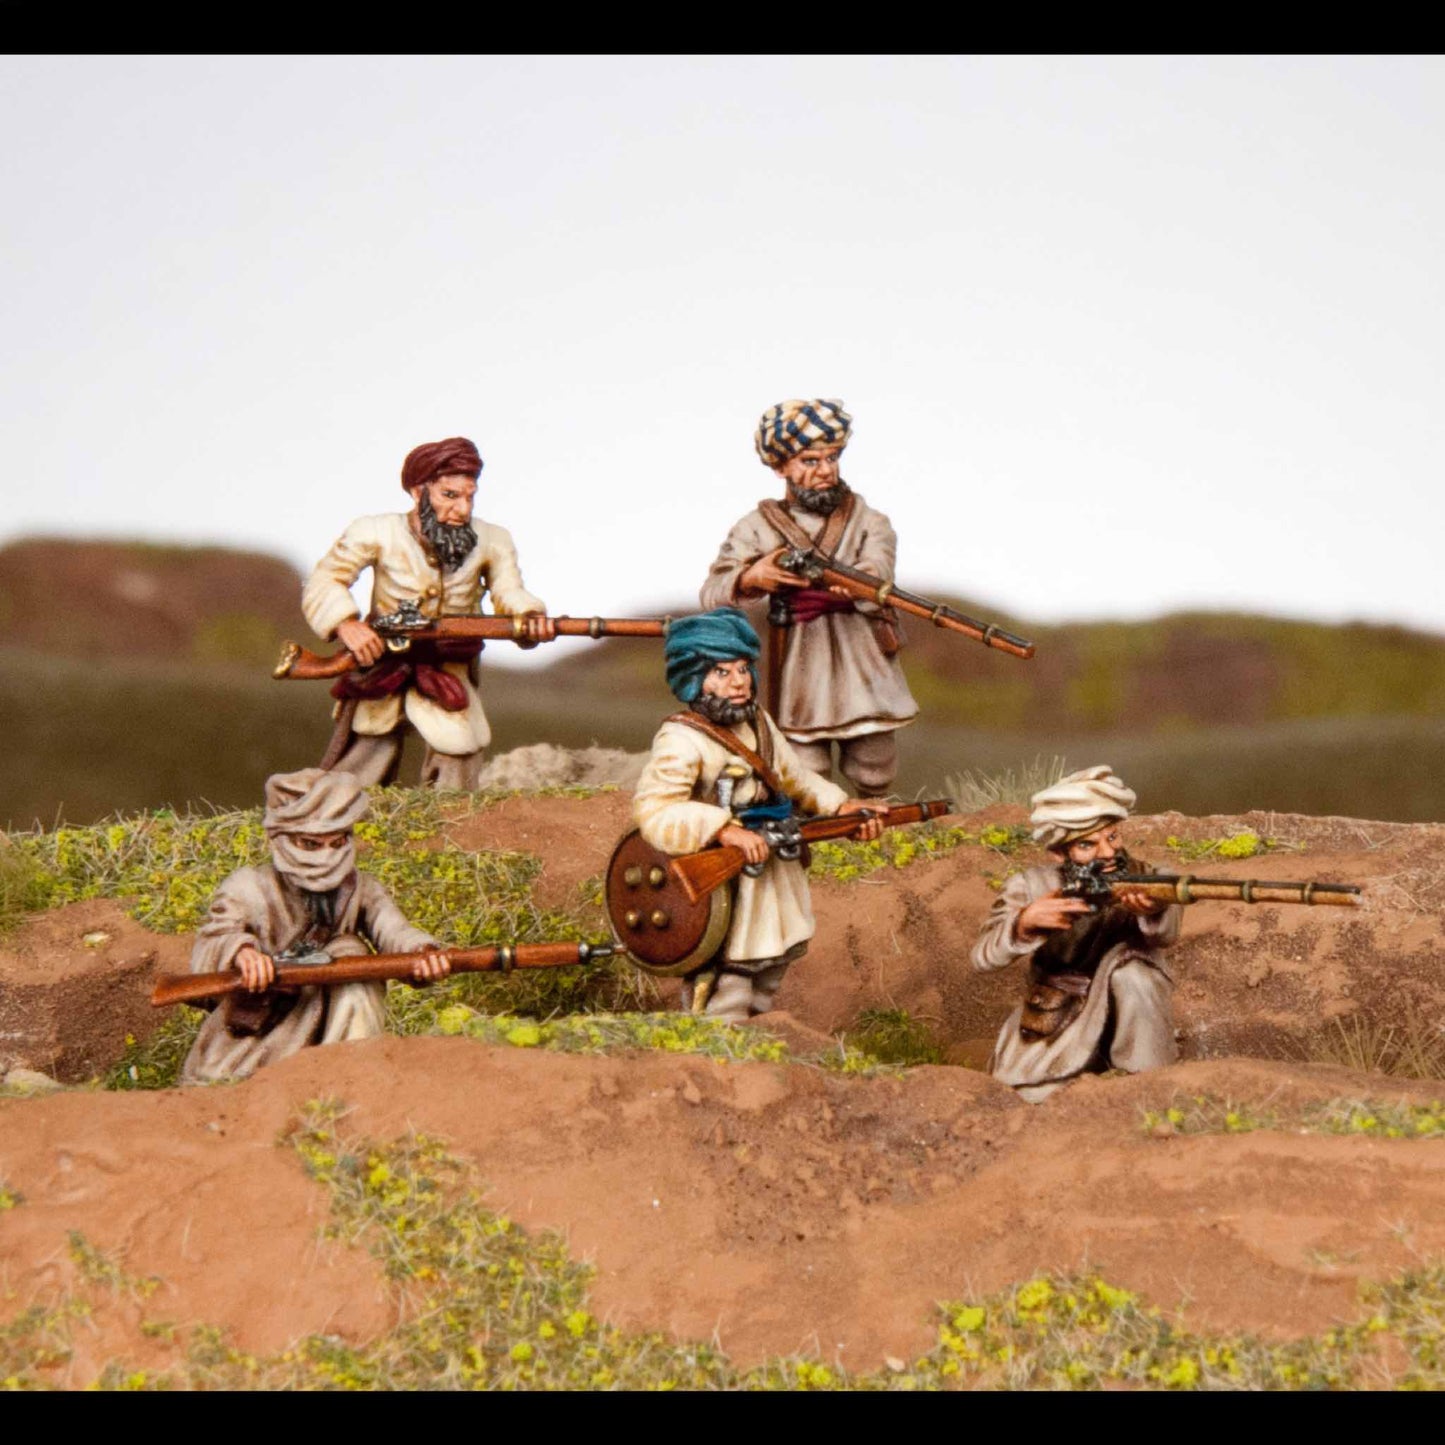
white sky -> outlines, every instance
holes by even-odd
[[[147,537],[264,548],[308,568],[354,515],[405,508],[398,468],[411,445],[458,433],[474,438],[486,462],[477,512],[514,532],[528,585],[557,612],[621,614],[694,593],[727,527],[775,486],[750,443],[762,409],[786,396],[840,396],[856,420],[843,472],[899,529],[901,585],[957,592],[1032,620],[1144,616],[1179,607],[1244,608],[1336,620],[1361,617],[1445,630],[1439,551],[1445,366],[1445,63],[1437,58],[640,59],[11,57],[0,61],[2,541],[34,533]]]

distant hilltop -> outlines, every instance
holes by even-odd
[[[942,596],[951,606],[1025,634],[1038,644],[1034,660],[1020,661],[907,618],[904,667],[927,722],[997,732],[1173,734],[1192,730],[1330,717],[1439,717],[1445,714],[1445,637],[1388,626],[1323,624],[1244,614],[1188,613],[1139,622],[1085,622],[1045,628],[971,601]],[[302,577],[290,563],[274,556],[221,548],[39,538],[0,546],[0,625],[6,649],[90,659],[167,659],[269,671],[283,639],[313,640],[298,608]],[[611,699],[654,694],[666,704],[655,647],[635,644],[563,644],[536,676],[605,712]],[[686,598],[667,606],[638,607],[639,614],[684,613],[696,604]]]

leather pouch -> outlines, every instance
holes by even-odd
[[[883,655],[889,658],[896,656],[902,649],[904,640],[901,625],[893,609],[885,608],[873,620],[875,638]]]
[[[1040,982],[1032,984],[1023,1007],[1019,1025],[1021,1035],[1028,1040],[1051,1039],[1082,1013],[1085,1000],[1083,996]]]

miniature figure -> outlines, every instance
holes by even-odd
[[[714,608],[769,594],[769,705],[803,768],[827,778],[832,770],[832,743],[838,743],[840,772],[867,798],[887,795],[897,772],[896,730],[913,721],[918,712],[897,657],[903,641],[892,607],[851,597],[838,585],[819,587],[779,564],[790,550],[809,551],[849,566],[885,584],[893,581],[897,539],[888,518],[868,505],[840,476],[840,457],[851,435],[851,419],[839,400],[788,400],[766,411],[754,436],[759,458],[785,482],[786,504],[767,499],[731,528],[700,592],[702,607]]]
[[[411,603],[423,618],[475,615],[487,590],[498,614],[521,618],[522,646],[553,639],[556,628],[542,601],[524,589],[512,537],[502,526],[473,520],[473,504],[483,463],[472,441],[458,437],[416,447],[405,459],[400,480],[413,502],[411,513],[367,516],[352,523],[315,568],[303,591],[302,609],[308,623],[323,640],[335,636],[361,666],[336,681],[336,727],[321,767],[349,772],[366,784],[391,782],[395,777],[408,724],[426,741],[421,780],[443,788],[474,790],[491,733],[476,687],[476,661],[482,642],[469,638],[419,641],[378,667],[388,645],[360,615],[349,589],[366,567],[374,569],[370,616],[392,615]]]
[[[797,807],[811,813],[861,814],[855,837],[877,838],[883,826],[863,799],[850,799],[843,789],[806,767],[772,718],[758,706],[755,664],[761,648],[756,632],[737,608],[727,607],[673,621],[664,644],[668,686],[689,710],[666,719],[657,733],[635,793],[633,815],[645,845],[671,856],[694,853],[713,841],[738,850],[747,866],[736,884],[723,938],[710,940],[703,957],[688,960],[683,987],[683,1008],[735,1023],[769,1010],[789,965],[804,953],[815,929],[804,865],[795,848],[787,858],[772,850],[761,829],[782,824]]]
[[[369,943],[382,953],[417,953],[412,978],[422,984],[447,976],[451,966],[436,940],[408,922],[379,881],[357,870],[353,829],[369,807],[362,784],[350,772],[308,769],[267,779],[263,824],[271,845],[272,863],[235,871],[222,882],[197,933],[190,964],[192,974],[239,970],[248,992],[231,994],[205,1021],[182,1068],[182,1085],[242,1078],[305,1047],[376,1036],[384,1028],[384,984],[360,981],[331,988],[304,987],[294,994],[268,991],[276,976],[276,963],[305,963],[320,968],[340,957],[367,953]]]
[[[1137,887],[1111,892],[1111,903],[1101,908],[1065,891],[1082,868],[1107,881],[1110,874],[1146,871],[1126,853],[1123,826],[1137,798],[1105,764],[1073,773],[1031,797],[1033,834],[1057,862],[1010,877],[987,917],[971,955],[974,968],[989,972],[1026,957],[1030,963],[1028,995],[1000,1029],[988,1072],[1034,1103],[1081,1073],[1115,1069],[1136,1072],[1173,1063],[1178,1055],[1171,1005],[1172,983],[1160,960],[1161,951],[1178,939],[1182,909],[1155,899]]]

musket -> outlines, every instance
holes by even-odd
[[[526,616],[471,615],[430,618],[422,613],[416,600],[403,601],[395,611],[370,619],[369,626],[382,637],[390,652],[406,652],[415,641],[461,640],[526,642],[527,638]],[[318,680],[338,677],[360,666],[354,655],[344,648],[326,657],[313,652],[292,641],[286,642],[272,676],[282,680]],[[664,637],[671,618],[576,618],[561,616],[553,618],[558,636],[615,637]]]
[[[927,619],[937,626],[963,634],[994,648],[1024,659],[1030,659],[1036,650],[1034,644],[993,624],[969,617],[947,606],[901,589],[870,574],[832,559],[826,559],[812,549],[793,548],[785,551],[778,561],[779,567],[803,577],[811,584],[840,587],[855,599],[892,607],[909,614]]]
[[[852,837],[872,818],[880,817],[886,827],[918,823],[950,813],[954,805],[950,799],[935,799],[916,803],[820,817],[799,823],[795,817],[765,821],[755,829],[767,842],[771,853],[785,860],[798,858],[804,843]],[[741,849],[730,845],[715,845],[695,853],[670,858],[670,867],[690,902],[695,904],[742,872],[756,877],[765,864],[748,864]]]
[[[1156,874],[1104,873],[1093,871],[1093,865],[1084,865],[1061,889],[1062,896],[1082,898],[1097,908],[1122,891],[1139,891],[1159,902],[1185,905],[1203,901],[1224,901],[1357,907],[1362,889],[1356,885],[1314,881],[1294,882],[1267,880],[1223,880]]]
[[[331,987],[352,983],[392,980],[410,981],[419,953],[346,956],[332,961],[329,955],[312,953],[313,963],[294,965],[285,962],[287,955],[279,955],[275,978],[261,993],[292,993],[303,987]],[[614,943],[567,942],[488,946],[464,949],[440,948],[432,951],[446,955],[452,974],[579,965],[610,957],[620,951]],[[162,975],[157,979],[150,1001],[156,1007],[248,993],[242,974],[234,968],[218,972]]]

